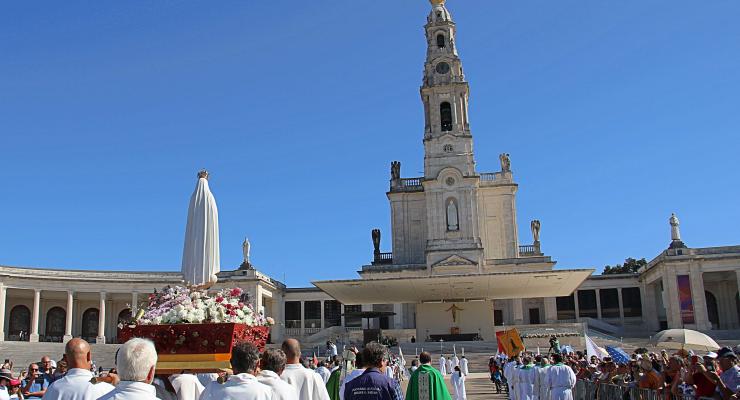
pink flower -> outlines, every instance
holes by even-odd
[[[236,297],[241,296],[242,292],[242,289],[237,287],[238,288],[235,288],[231,289],[230,294],[231,296]]]

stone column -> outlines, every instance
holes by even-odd
[[[29,336],[29,342],[39,342],[39,317],[40,299],[41,289],[34,289],[34,301],[32,314],[31,327],[31,332]]]
[[[601,320],[602,318],[601,302],[600,297],[600,289],[596,288],[595,290],[596,305],[597,311],[597,319]]]
[[[394,329],[403,329],[403,304],[399,303],[397,303],[393,305],[393,310],[395,314],[393,318],[394,325]]]
[[[67,293],[67,306],[66,310],[65,331],[63,341],[65,343],[72,339],[72,331],[74,304],[74,292],[70,290]]]
[[[132,293],[131,310],[132,318],[135,317],[138,311],[138,294],[140,294],[136,291],[133,291]]]
[[[573,294],[574,301],[575,317],[576,321],[579,321],[580,319],[579,310],[578,291],[577,289]]]
[[[692,265],[690,268],[690,282],[696,329],[701,330],[711,330],[711,324],[708,319],[708,313],[706,303],[705,292],[703,280],[703,275],[701,271],[701,265]]]
[[[372,327],[372,319],[366,318],[362,318],[362,328],[365,329],[371,329]],[[373,304],[362,304],[361,307],[361,311],[372,311],[373,306],[371,305]]]
[[[99,309],[98,334],[96,338],[96,344],[105,344],[105,330],[106,314],[105,310],[106,306],[106,292],[100,292]]]
[[[345,328],[345,306],[344,304],[340,304],[341,316],[341,327]]]
[[[552,324],[557,323],[557,306],[555,297],[548,297],[544,299],[545,322],[548,324]]]
[[[6,287],[0,283],[0,342],[5,341],[5,334],[4,330],[5,322],[5,309],[7,304],[6,299]]]
[[[321,319],[320,323],[320,327],[322,330],[325,329],[325,300],[321,300],[320,303],[320,315]]]
[[[624,309],[623,305],[622,288],[617,288],[618,294],[618,300],[619,316],[621,325],[624,326]]]
[[[300,336],[303,336],[305,327],[305,301],[303,300],[302,299],[300,303],[301,305],[301,315],[300,332]]]
[[[675,270],[665,268],[662,279],[663,280],[664,298],[664,305],[666,308],[668,327],[669,329],[680,328],[683,326],[680,314],[676,275]]]
[[[524,324],[523,307],[523,299],[518,298],[512,300],[513,322],[514,325],[520,325]]]
[[[642,311],[642,319],[648,329],[652,331],[657,331],[659,328],[659,314],[656,307],[655,298],[655,284],[644,282],[640,287]]]

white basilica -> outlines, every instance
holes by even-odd
[[[501,171],[487,173],[476,170],[468,111],[469,87],[456,46],[455,24],[443,0],[434,0],[425,26],[427,53],[420,95],[424,109],[424,176],[403,178],[399,161],[391,163],[390,184],[391,252],[381,252],[381,231],[372,230],[374,250],[370,264],[361,267],[358,279],[315,282],[312,288],[291,288],[261,273],[250,262],[245,248],[245,262],[235,271],[219,271],[218,256],[210,256],[210,270],[194,270],[184,260],[181,272],[124,272],[46,269],[0,266],[0,340],[64,341],[77,336],[100,343],[115,342],[118,322],[128,319],[156,287],[185,283],[185,276],[199,276],[207,282],[216,271],[216,288],[238,286],[248,291],[258,310],[278,321],[272,331],[273,343],[289,335],[314,344],[336,336],[359,337],[363,331],[377,330],[401,340],[434,341],[495,340],[495,331],[504,327],[518,327],[521,332],[593,329],[614,336],[646,335],[661,329],[682,327],[718,332],[740,329],[740,246],[691,248],[682,243],[677,217],[671,216],[668,246],[636,274],[592,275],[593,270],[554,269],[555,261],[542,252],[539,221],[531,221],[532,244],[521,245],[517,230],[516,183],[508,154],[500,154]],[[202,254],[188,254],[187,243],[184,258],[204,258]],[[208,190],[201,174],[197,190]],[[218,253],[218,238],[213,246]]]

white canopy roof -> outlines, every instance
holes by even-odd
[[[439,275],[435,276],[371,279],[317,281],[313,284],[340,302],[348,305],[390,303],[413,303],[452,300],[473,300],[480,299],[489,300],[519,298],[569,296],[595,270],[591,269],[574,269],[568,270],[451,275]]]

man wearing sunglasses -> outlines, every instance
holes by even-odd
[[[23,380],[22,385],[21,392],[26,400],[39,400],[43,397],[49,384],[48,380],[45,374],[41,374],[38,364],[33,363],[29,365],[27,377]]]

